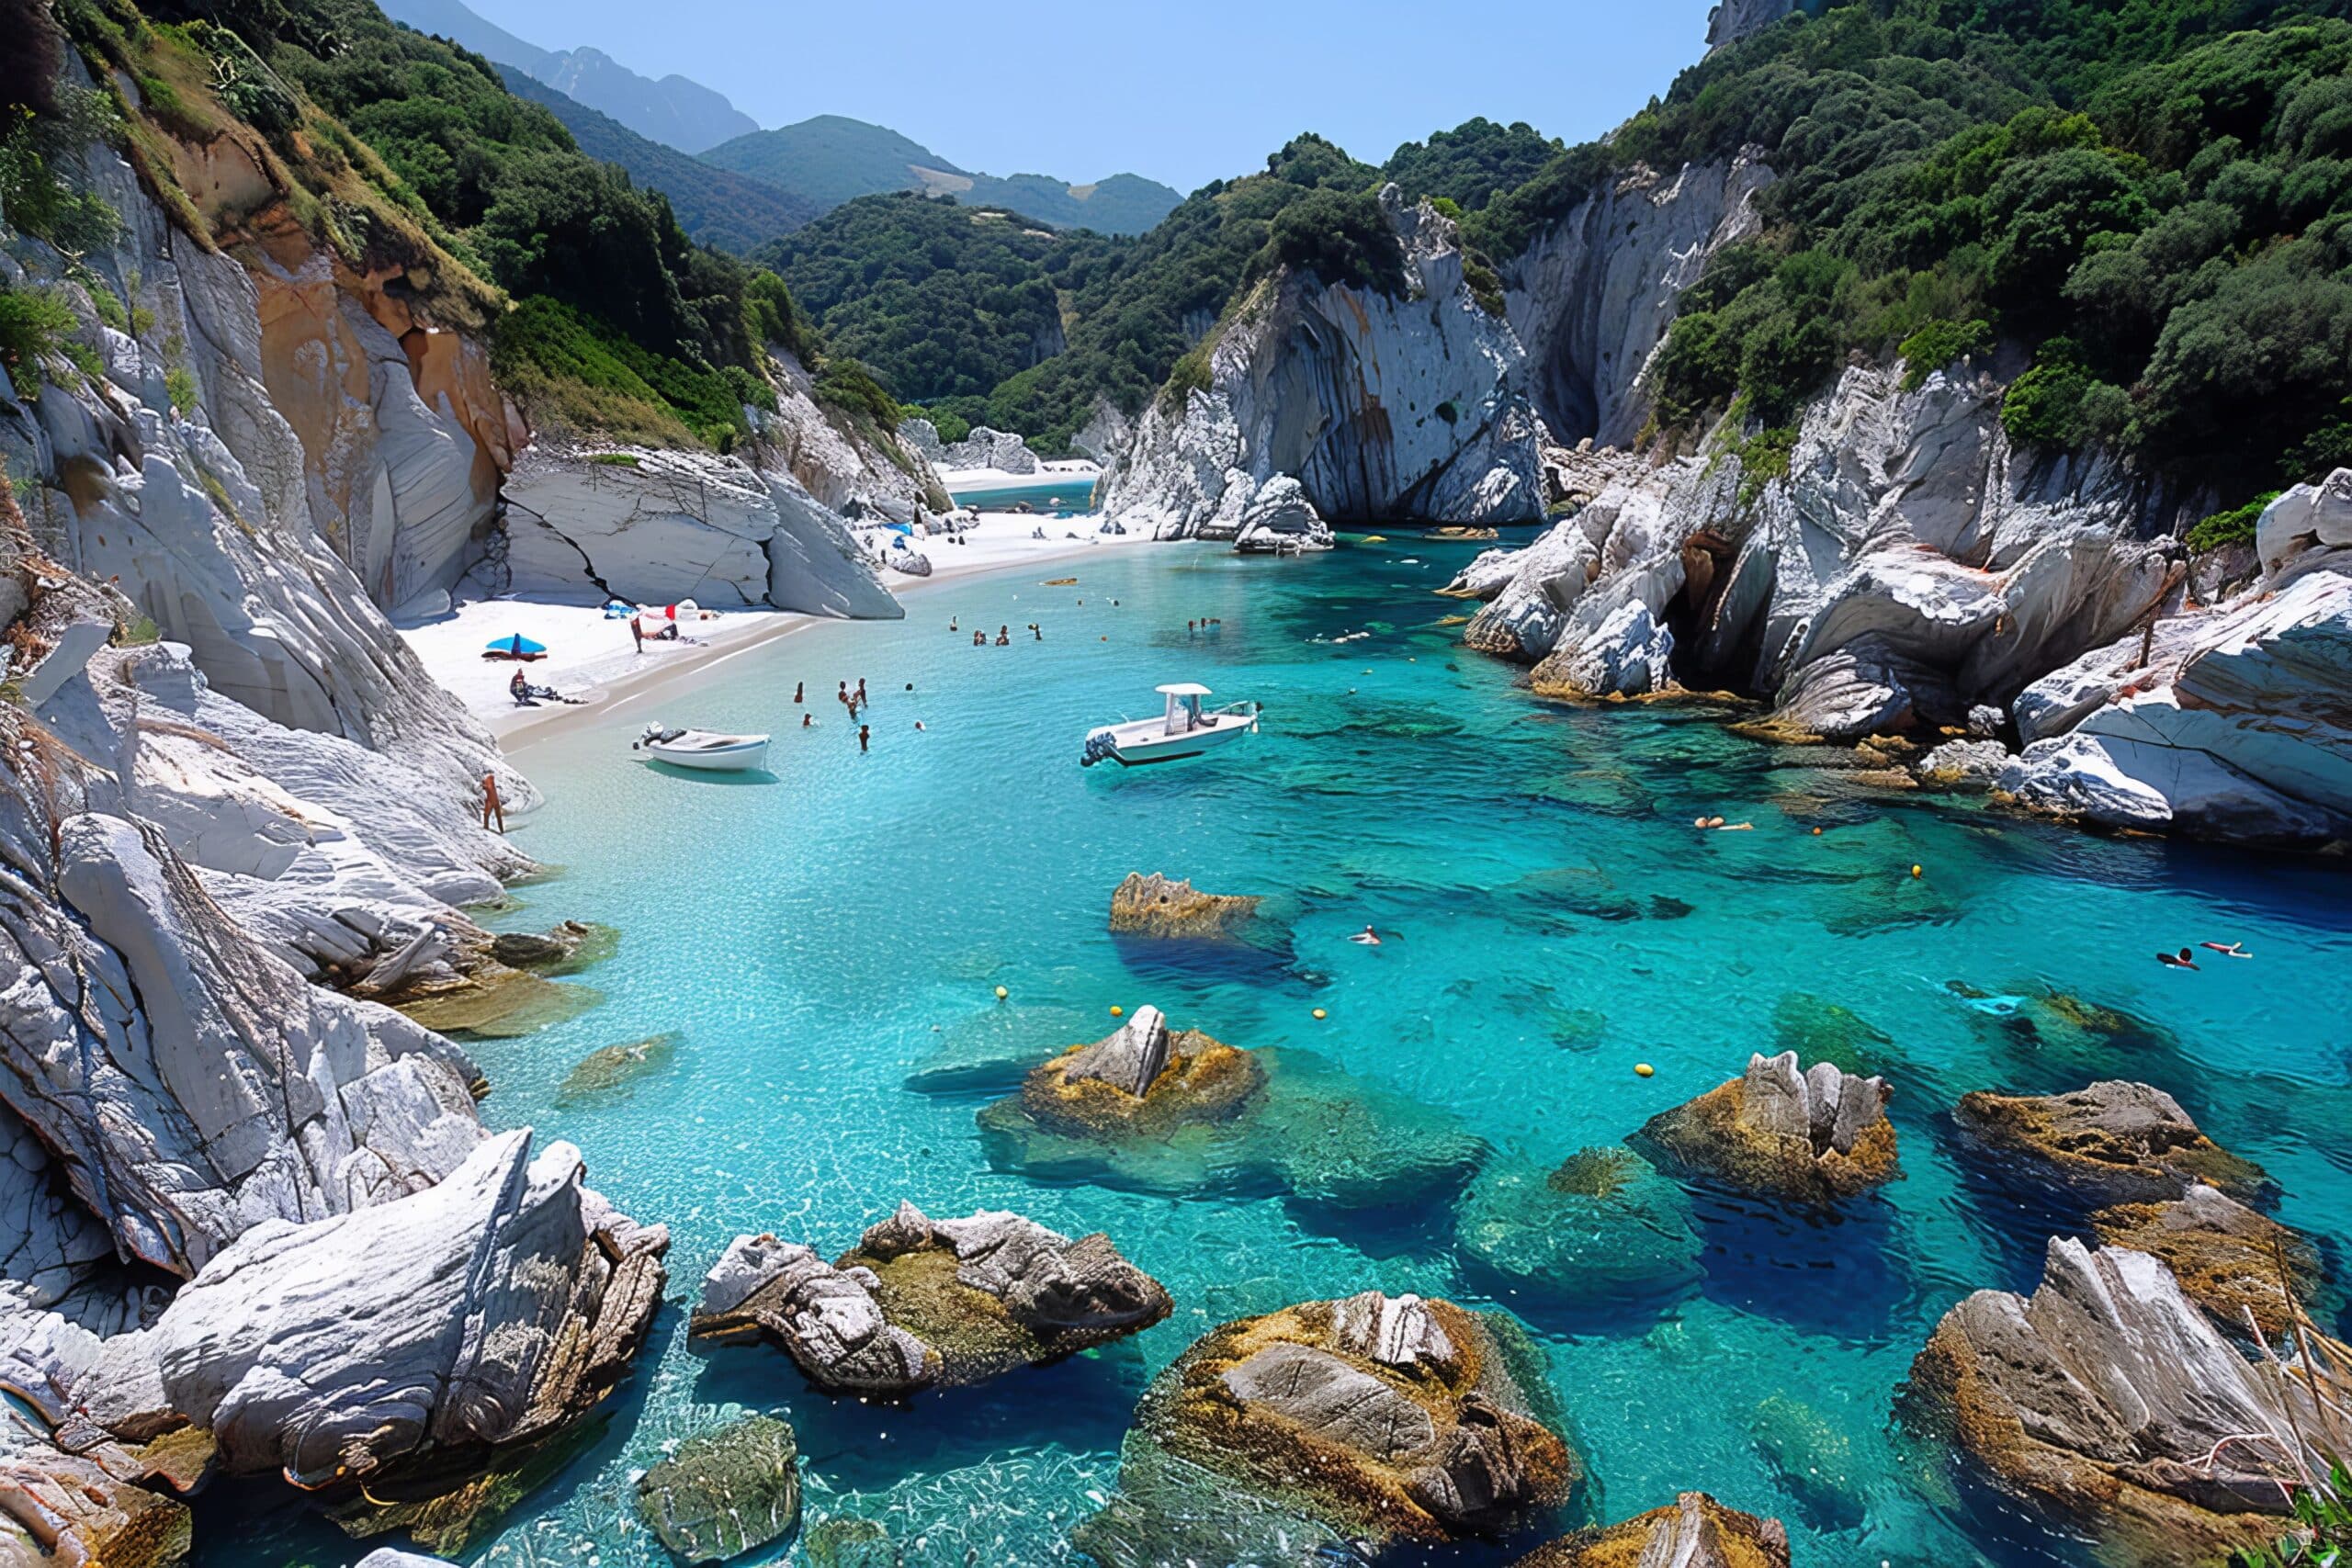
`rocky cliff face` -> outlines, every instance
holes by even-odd
[[[1745,155],[1726,164],[1691,164],[1669,177],[1642,166],[1597,188],[1503,268],[1510,320],[1525,353],[1531,395],[1553,441],[1571,445],[1589,436],[1599,446],[1630,446],[1650,416],[1646,368],[1673,318],[1680,293],[1698,280],[1716,249],[1753,235],[1760,225],[1754,197],[1773,176],[1756,156]]]
[[[1855,368],[1805,411],[1785,474],[1748,472],[1724,432],[1701,455],[1657,463],[1623,454],[1578,457],[1595,493],[1578,511],[1523,550],[1489,552],[1456,579],[1453,592],[1487,602],[1464,633],[1470,646],[1532,663],[1536,690],[1571,699],[1730,687],[1772,704],[1758,732],[1772,739],[1848,740],[1880,733],[2018,735],[2028,750],[1999,782],[2027,804],[2117,825],[2297,841],[2339,835],[2352,800],[2342,714],[2346,578],[2343,547],[2352,477],[2281,499],[2266,541],[2262,581],[2221,606],[2191,608],[2186,552],[2174,536],[2188,516],[2177,499],[2108,459],[2018,452],[1999,425],[1999,386],[1970,372],[1938,372],[1906,393],[1896,368]],[[1999,773],[1998,761],[1945,756],[1943,768]]]
[[[1707,42],[1710,51],[1727,46],[1769,26],[1800,8],[1797,0],[1722,0],[1709,12]]]
[[[1286,272],[1253,291],[1214,342],[1205,388],[1162,392],[1105,475],[1102,507],[1115,520],[1182,538],[1240,520],[1259,491],[1281,475],[1295,479],[1322,518],[1356,522],[1390,519],[1487,524],[1532,521],[1543,515],[1535,417],[1524,392],[1524,355],[1508,322],[1478,303],[1465,283],[1459,237],[1452,222],[1427,206],[1408,209],[1391,188],[1382,206],[1404,252],[1409,288],[1400,299]]]

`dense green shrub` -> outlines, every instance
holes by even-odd
[[[40,383],[39,361],[43,355],[59,352],[77,326],[73,311],[54,291],[37,288],[0,288],[0,367],[19,399],[37,396]]]
[[[1989,354],[1994,346],[1994,334],[1990,323],[1981,319],[1959,321],[1938,320],[1926,323],[1902,341],[1897,351],[1905,363],[1905,390],[1917,390],[1932,373],[1959,360]]]
[[[2186,537],[2187,544],[2194,551],[2203,552],[2239,543],[2250,543],[2254,540],[2260,516],[2280,492],[2274,491],[2261,494],[2239,507],[2209,515],[2190,529]]]

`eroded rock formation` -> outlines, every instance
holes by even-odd
[[[1198,1031],[1171,1032],[1159,1010],[1146,1004],[1102,1041],[1069,1050],[1035,1068],[1023,1084],[1020,1108],[1040,1126],[1066,1135],[1109,1137],[1164,1136],[1180,1125],[1227,1121],[1237,1115],[1264,1089],[1264,1071],[1248,1053],[1225,1044]]]
[[[2016,1097],[1978,1090],[1962,1096],[1953,1113],[1958,1131],[1995,1178],[2084,1208],[2164,1202],[2184,1197],[2192,1187],[2202,1183],[2241,1200],[2260,1198],[2271,1186],[2262,1168],[2214,1145],[2172,1097],[2145,1084],[2106,1079],[2074,1092],[2045,1097]]]
[[[1296,480],[1299,499],[1321,520],[1427,519],[1462,523],[1529,522],[1543,515],[1536,421],[1523,389],[1523,355],[1508,321],[1475,299],[1465,281],[1455,225],[1428,206],[1408,207],[1393,190],[1383,195],[1383,209],[1403,251],[1408,289],[1402,299],[1289,272],[1262,285],[1209,347],[1206,386],[1165,391],[1142,416],[1134,436],[1105,473],[1102,508],[1117,521],[1174,537],[1234,537],[1261,491],[1282,477]],[[1285,498],[1281,512],[1297,518],[1298,508]]]
[[[754,1415],[685,1441],[672,1454],[648,1469],[637,1483],[636,1504],[639,1518],[674,1557],[689,1564],[721,1562],[765,1545],[787,1534],[799,1520],[800,1499],[796,1434],[788,1424],[771,1416]]]
[[[1685,1105],[1653,1118],[1643,1129],[1643,1139],[1684,1172],[1749,1193],[1800,1203],[1824,1203],[1849,1198],[1882,1185],[1896,1175],[1897,1140],[1884,1111],[1889,1091],[1882,1078],[1851,1075],[1826,1061],[1803,1070],[1794,1052],[1771,1056],[1755,1054],[1744,1074]]]
[[[1790,1568],[1791,1557],[1786,1529],[1778,1520],[1762,1518],[1725,1506],[1702,1492],[1685,1492],[1669,1506],[1652,1510],[1609,1528],[1588,1530],[1541,1548],[1518,1561],[1513,1568]]]
[[[1050,1361],[1140,1331],[1165,1317],[1171,1306],[1166,1292],[1098,1233],[1074,1241],[1013,1213],[984,1212],[961,1220],[934,1221],[904,1201],[891,1218],[870,1227],[858,1247],[829,1265],[808,1248],[764,1236],[738,1236],[708,1276],[690,1328],[695,1337],[726,1344],[764,1337],[785,1350],[816,1388],[832,1393],[901,1400],[931,1385],[957,1386]]]
[[[2161,1202],[2120,1204],[2092,1214],[2090,1224],[2102,1245],[2146,1253],[2165,1263],[2188,1297],[2204,1308],[2227,1333],[2244,1336],[2249,1322],[2264,1336],[2278,1337],[2307,1313],[2321,1316],[2324,1284],[2318,1259],[2311,1244],[2291,1230],[2202,1182],[2189,1185],[2181,1197]]]
[[[1338,1301],[1307,1303],[1211,1330],[1155,1380],[1137,1408],[1135,1431],[1121,1459],[1123,1494],[1164,1459],[1182,1461],[1234,1488],[1376,1548],[1401,1541],[1441,1542],[1495,1530],[1535,1513],[1570,1504],[1585,1485],[1582,1462],[1558,1434],[1538,1419],[1495,1328],[1486,1318],[1445,1302],[1373,1292]],[[1149,1495],[1139,1484],[1128,1506]]]
[[[1158,873],[1130,873],[1113,893],[1108,927],[1113,932],[1168,938],[1208,938],[1227,936],[1252,919],[1262,899],[1249,896],[1207,894],[1195,890],[1189,880],[1176,880]]]
[[[2240,1548],[2270,1542],[2281,1529],[2291,1486],[2301,1473],[2324,1473],[2327,1461],[2304,1445],[2327,1427],[2302,1382],[2257,1366],[2223,1338],[2154,1257],[2115,1247],[2091,1248],[2064,1236],[2050,1241],[2041,1283],[2030,1298],[1993,1290],[1976,1292],[1948,1312],[1914,1366],[1903,1409],[1914,1428],[1948,1438],[1998,1485],[2102,1534],[2102,1560],[2137,1565],[2222,1564]],[[2335,1401],[2352,1393],[2331,1361],[2322,1374]]]

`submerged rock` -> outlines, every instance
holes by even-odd
[[[1831,1063],[1847,1075],[1863,1076],[1884,1065],[1894,1044],[1892,1038],[1847,1008],[1804,992],[1789,992],[1775,1005],[1772,1019],[1775,1043],[1804,1061]]]
[[[797,1437],[788,1423],[756,1414],[712,1433],[690,1438],[644,1473],[637,1484],[636,1506],[639,1518],[673,1554],[688,1564],[721,1562],[768,1544],[792,1530],[800,1514]]]
[[[678,1037],[673,1033],[664,1033],[639,1041],[600,1048],[577,1063],[559,1086],[554,1101],[560,1108],[594,1100],[622,1100],[633,1094],[639,1081],[666,1068],[673,1057]]]
[[[30,1568],[86,1563],[95,1568],[169,1568],[183,1562],[192,1546],[192,1519],[187,1506],[141,1483],[141,1469],[134,1456],[118,1445],[105,1443],[85,1453],[67,1453],[11,1419],[0,1425],[0,1562]]]
[[[1465,1256],[1520,1284],[1573,1303],[1656,1296],[1682,1289],[1699,1280],[1703,1245],[1692,1227],[1689,1203],[1680,1190],[1629,1149],[1602,1147],[1581,1151],[1550,1172],[1524,1159],[1495,1164],[1475,1179],[1457,1211],[1455,1242]]]
[[[1682,1170],[1741,1191],[1798,1203],[1825,1203],[1852,1197],[1883,1184],[1896,1176],[1896,1135],[1883,1111],[1889,1093],[1882,1078],[1855,1077],[1825,1061],[1802,1072],[1794,1051],[1774,1056],[1752,1055],[1746,1074],[1683,1106],[1653,1118],[1644,1126],[1642,1137]]]
[[[487,962],[462,977],[401,998],[395,1006],[409,1020],[438,1033],[492,1038],[517,1038],[573,1018],[602,1003],[603,994],[586,986],[555,982],[534,973]]]
[[[984,1212],[962,1220],[934,1221],[904,1201],[892,1217],[868,1229],[859,1247],[828,1266],[806,1247],[785,1247],[771,1237],[738,1237],[708,1278],[690,1328],[695,1337],[729,1342],[763,1335],[778,1343],[823,1392],[901,1399],[929,1385],[967,1386],[1025,1366],[1041,1365],[1141,1331],[1166,1317],[1172,1305],[1164,1288],[1126,1260],[1101,1233],[1073,1241],[1010,1212]]]
[[[2281,1532],[2295,1476],[2325,1472],[2328,1461],[2304,1447],[2304,1435],[2326,1431],[2326,1421],[2301,1383],[2251,1364],[2186,1297],[2163,1262],[2145,1254],[2058,1237],[2049,1243],[2042,1281],[2030,1299],[1997,1291],[1976,1292],[1948,1312],[1915,1363],[1901,1409],[1913,1429],[1949,1439],[1999,1486],[2102,1535],[2102,1561],[2146,1567],[2220,1564]],[[2352,1388],[2331,1364],[2321,1371],[2339,1409]]]
[[[812,1568],[900,1568],[902,1559],[898,1546],[885,1527],[873,1520],[839,1515],[817,1522],[805,1534],[801,1546]]]
[[[2091,1226],[2101,1244],[2147,1253],[2165,1263],[2184,1292],[2233,1335],[2245,1335],[2249,1315],[2263,1335],[2276,1337],[2299,1318],[2298,1306],[2309,1312],[2318,1306],[2324,1286],[2318,1259],[2310,1243],[2294,1232],[2205,1184],[2191,1184],[2180,1199],[2156,1203],[2120,1204],[2092,1214]]]
[[[510,967],[550,975],[571,974],[605,960],[617,949],[620,933],[613,927],[566,919],[545,933],[503,932],[492,937],[489,953],[495,961]]]
[[[1377,1549],[1405,1541],[1436,1543],[1489,1532],[1576,1500],[1586,1483],[1582,1462],[1559,1435],[1535,1419],[1501,1346],[1478,1315],[1446,1302],[1369,1292],[1342,1300],[1307,1303],[1211,1330],[1155,1380],[1137,1407],[1135,1432],[1122,1456],[1121,1491],[1148,1481],[1157,1455],[1200,1469],[1280,1513],[1293,1513]]]
[[[1541,1548],[1519,1560],[1512,1568],[1790,1568],[1791,1557],[1786,1529],[1778,1520],[1762,1518],[1722,1506],[1703,1492],[1680,1493],[1674,1506],[1652,1510],[1614,1526],[1585,1531]]]
[[[2215,1145],[2170,1096],[2143,1083],[2108,1079],[2070,1093],[2041,1097],[2014,1097],[1977,1090],[1961,1097],[1954,1118],[1961,1134],[2002,1181],[2023,1185],[2079,1207],[2161,1202],[2181,1197],[2195,1184],[2205,1183],[2240,1200],[2257,1199],[2270,1187],[2262,1168]]]
[[[1167,938],[1219,938],[1231,936],[1253,918],[1261,900],[1257,897],[1207,894],[1196,891],[1188,880],[1173,880],[1158,872],[1148,874],[1131,872],[1113,894],[1109,927],[1113,932]]]
[[[940,1095],[982,1091],[1005,1092],[1018,1088],[1028,1072],[1059,1043],[1082,1035],[1093,1019],[1068,1007],[997,1003],[964,1017],[938,1031],[933,1047],[911,1066],[903,1080],[905,1087],[919,1093]]]

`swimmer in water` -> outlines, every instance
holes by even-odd
[[[1361,945],[1382,945],[1382,941],[1372,925],[1368,924],[1363,931],[1351,936],[1349,940]]]
[[[2199,967],[2193,960],[2193,950],[2185,946],[2176,954],[2160,952],[2155,955],[2159,963],[2169,967],[2195,970]]]
[[[2208,941],[2199,943],[2200,947],[2226,956],[2240,958],[2250,958],[2254,955],[2244,950],[2242,942],[2233,942],[2224,944]]]

